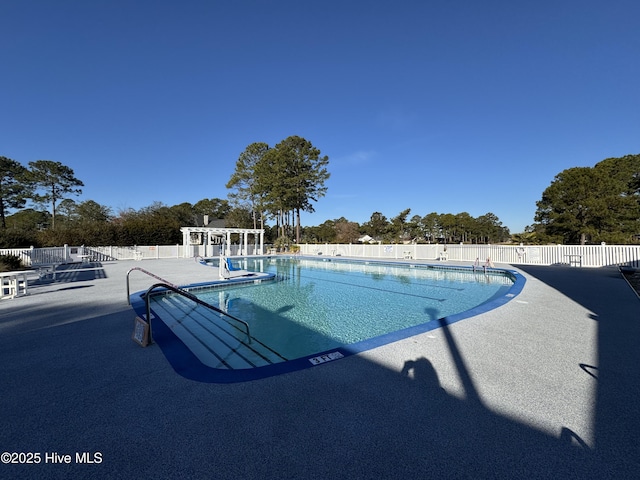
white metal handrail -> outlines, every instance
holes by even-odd
[[[150,292],[156,288],[162,287],[172,291],[173,292],[189,299],[200,305],[210,309],[220,314],[228,317],[244,325],[246,330],[246,334],[248,339],[248,343],[251,343],[250,327],[249,327],[248,323],[202,300],[190,293],[171,284],[163,283],[157,283],[150,287],[145,294],[146,311],[147,317],[146,319],[149,326],[149,339],[152,343],[151,325]]]
[[[156,275],[140,267],[132,267],[127,273],[126,279],[127,293],[127,300],[129,305],[131,304],[130,299],[130,289],[129,276],[132,271],[137,270],[142,272],[166,284],[179,289],[179,287]]]

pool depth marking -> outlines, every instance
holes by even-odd
[[[339,359],[344,358],[343,354],[337,351],[330,353],[310,358],[309,360],[313,365],[317,365],[331,361]]]

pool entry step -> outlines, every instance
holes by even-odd
[[[164,295],[153,298],[152,309],[182,342],[194,353],[203,364],[213,368],[234,370],[239,369],[253,368],[287,361],[287,359],[255,338],[248,337],[244,328],[240,325],[236,325],[233,320],[193,303],[189,299],[175,295]]]

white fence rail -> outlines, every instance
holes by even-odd
[[[439,260],[445,258],[451,261],[469,261],[473,262],[477,259],[483,264],[488,258],[495,263],[543,265],[570,264],[591,267],[600,267],[610,265],[640,267],[640,245],[592,245],[588,246],[572,245],[523,246],[507,245],[436,245],[412,244],[408,245],[396,244],[302,244],[300,254],[313,255],[342,256],[387,259]]]
[[[71,250],[67,247],[36,248],[30,247],[32,248],[10,249],[0,249],[0,255],[10,255],[19,257],[22,264],[26,266],[61,263],[65,263],[74,261],[71,255]]]
[[[194,245],[186,246],[177,244],[175,245],[134,246],[110,246],[90,247],[84,246],[76,247],[66,245],[62,247],[34,248],[0,249],[0,255],[11,255],[19,257],[24,266],[31,266],[80,262],[84,260],[99,261],[128,260],[139,260],[169,258],[192,258],[197,256],[210,257],[220,255],[220,249],[219,245]],[[231,255],[238,255],[244,246],[238,245],[229,245]],[[256,245],[248,245],[246,255],[256,255]]]
[[[598,267],[610,265],[621,266],[640,267],[640,245],[594,245],[590,246],[568,245],[533,246],[493,245],[479,245],[367,244],[301,244],[299,253],[307,255],[342,256],[396,260],[401,259],[411,259],[433,261],[444,259],[451,261],[479,261],[484,264],[488,258],[495,263],[542,265],[570,264],[588,267]],[[120,247],[115,246],[93,247],[71,247],[66,245],[62,247],[42,248],[0,249],[0,255],[14,255],[19,257],[25,266],[60,263],[79,262],[88,259],[94,261],[159,259],[164,258],[192,258],[198,256],[208,257],[220,255],[219,246],[177,245],[138,246]],[[231,255],[238,255],[242,246],[238,245],[230,245]],[[257,254],[255,246],[249,244],[246,255]],[[265,251],[270,250],[265,245]]]

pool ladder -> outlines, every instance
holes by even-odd
[[[162,287],[187,298],[204,307],[211,309],[217,313],[232,319],[238,322],[245,326],[248,343],[251,343],[252,339],[248,323],[228,313],[221,309],[203,301],[189,292],[139,267],[134,267],[127,272],[127,297],[129,305],[131,304],[130,299],[129,274],[134,270],[140,271],[160,281],[148,288],[146,292],[143,296],[145,300],[146,310],[146,319],[149,326],[149,342],[153,343],[151,332],[151,324],[150,294],[154,289]]]

